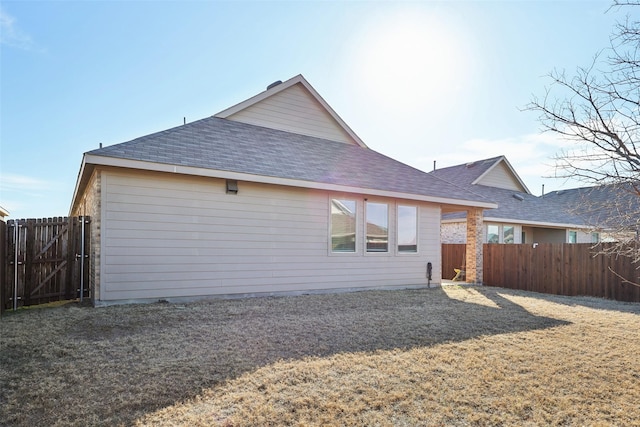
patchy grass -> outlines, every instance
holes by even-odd
[[[449,287],[429,290],[364,292],[345,294],[211,301],[187,304],[158,304],[119,306],[96,309],[70,304],[60,307],[9,313],[0,320],[0,425],[219,425],[223,426],[270,425],[640,425],[640,305],[586,298],[557,297],[495,288]]]

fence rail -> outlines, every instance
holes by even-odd
[[[530,244],[485,244],[483,248],[483,281],[485,285],[494,286],[552,294],[572,296],[591,296],[630,302],[640,302],[640,287],[627,283],[610,270],[635,283],[640,283],[640,266],[633,264],[631,258],[620,256],[611,256],[595,253],[612,245],[605,242],[595,249],[591,244],[548,244],[542,243],[535,246]],[[453,253],[457,249],[447,248],[443,244],[443,272],[445,267],[445,253]],[[456,246],[458,251],[464,248],[464,245],[445,245]]]
[[[0,305],[2,309],[39,304],[53,301],[89,297],[89,288],[80,285],[86,283],[88,268],[88,251],[90,234],[87,230],[90,217],[57,217],[55,218],[13,220],[7,221],[4,233],[4,255],[0,258],[0,262],[3,266],[3,273],[0,279]]]

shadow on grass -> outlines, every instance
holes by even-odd
[[[615,311],[623,313],[640,314],[640,303],[629,302],[625,302],[602,298],[587,296],[568,296],[551,294],[547,294],[504,288],[487,286],[480,288],[482,292],[499,292],[499,294],[531,297],[553,303],[572,307],[577,306],[593,309],[602,310]]]
[[[462,341],[482,336],[556,327],[568,323],[554,318],[536,316],[500,295],[505,290],[497,288],[458,292],[463,300],[451,298],[444,289],[408,291],[373,291],[338,294],[208,301],[188,304],[160,304],[117,306],[97,309],[75,306],[21,313],[3,318],[3,341],[0,347],[0,364],[4,367],[0,377],[0,425],[129,425],[146,413],[195,397],[203,390],[257,368],[285,359],[298,359],[309,356],[325,357],[340,353],[362,352],[431,346],[447,342]]]

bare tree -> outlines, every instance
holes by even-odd
[[[591,64],[585,67],[579,67],[575,75],[568,77],[564,72],[554,71],[549,76],[551,83],[543,97],[534,97],[526,109],[539,112],[539,119],[544,131],[552,132],[572,142],[571,148],[565,149],[555,156],[557,177],[571,177],[591,186],[607,186],[611,194],[604,206],[601,199],[595,200],[586,193],[579,206],[579,211],[588,216],[588,221],[594,230],[605,230],[613,236],[618,243],[614,245],[608,245],[606,251],[612,254],[631,257],[640,266],[640,247],[637,241],[640,228],[640,22],[627,15],[625,20],[617,24],[610,39],[610,46],[596,54]],[[628,1],[615,1],[610,9],[633,8],[640,6],[640,0]],[[638,279],[632,282],[639,286]],[[636,240],[632,245],[628,240]]]

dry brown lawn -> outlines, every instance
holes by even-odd
[[[217,425],[223,426],[272,425],[336,425],[401,426],[430,425],[640,425],[640,305],[586,298],[552,296],[487,287],[447,287],[442,289],[362,292],[342,294],[204,301],[186,304],[155,304],[89,308],[72,303],[61,307],[32,309],[6,314],[0,321],[0,425],[16,426],[95,425]]]

